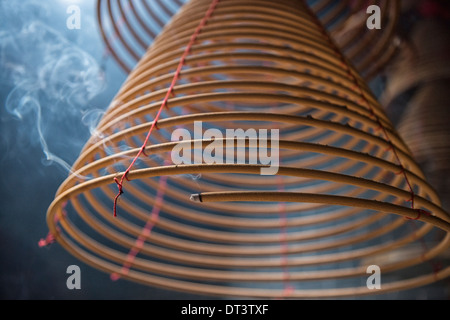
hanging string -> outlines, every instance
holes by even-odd
[[[157,128],[156,124],[163,110],[167,105],[169,97],[174,95],[174,87],[179,77],[186,58],[190,51],[192,46],[200,33],[202,28],[206,25],[207,21],[211,16],[219,0],[214,0],[211,4],[202,20],[195,30],[190,40],[183,53],[169,88],[157,114],[138,153],[120,179],[114,178],[114,180],[118,187],[118,193],[114,199],[114,215],[116,218],[117,206],[117,202],[120,196],[124,193],[123,188],[124,179],[127,179],[127,175],[141,154],[145,155],[145,149],[152,132],[155,127]],[[163,203],[167,184],[167,176],[162,176],[159,180],[159,185],[154,206],[147,222],[138,238],[136,240],[134,245],[128,253],[120,273],[112,273],[110,277],[114,282],[119,279],[121,275],[127,275],[137,255],[142,249],[146,240],[150,235],[159,218],[159,214]],[[170,162],[166,160],[164,164],[166,165]]]
[[[171,83],[159,109],[143,143],[139,151],[129,166],[122,175],[120,179],[114,178],[114,182],[118,185],[118,192],[114,199],[113,212],[115,218],[117,215],[117,203],[120,196],[124,193],[123,188],[123,184],[126,178],[128,182],[127,174],[129,173],[139,157],[143,154],[145,155],[145,149],[150,138],[151,134],[156,126],[159,119],[163,110],[167,105],[169,97],[174,94],[174,87],[179,78],[182,69],[184,65],[186,59],[191,50],[191,49],[202,29],[206,24],[212,15],[219,1],[220,0],[213,0],[210,5],[207,11],[192,35],[181,57]]]
[[[163,202],[167,184],[167,176],[162,176],[159,180],[159,186],[156,197],[156,200],[151,213],[145,225],[140,234],[136,240],[134,245],[129,252],[122,267],[120,274],[118,273],[112,273],[110,277],[114,282],[119,279],[121,275],[127,275],[137,255],[142,249],[146,240],[150,235],[159,218],[159,215]],[[169,162],[166,160],[165,165]]]

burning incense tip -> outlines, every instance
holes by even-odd
[[[196,202],[202,202],[201,195],[202,194],[193,194],[190,196],[190,200]]]

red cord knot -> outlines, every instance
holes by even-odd
[[[290,297],[293,293],[295,289],[294,288],[292,285],[285,285],[283,292],[283,298],[285,298]]]
[[[117,273],[112,273],[111,275],[110,273],[110,278],[112,281],[116,281],[120,279],[120,275]]]
[[[148,156],[146,152],[145,151],[146,146],[144,145],[142,145],[140,149],[140,153],[144,154],[144,156]]]
[[[370,116],[374,117],[378,120],[378,118],[375,113],[373,109],[374,108],[369,107],[368,112],[369,110]],[[378,121],[376,122],[380,123]]]
[[[123,185],[119,180],[119,178],[118,180],[116,176],[114,179],[114,180],[118,187],[119,191],[119,193],[120,195],[124,193],[123,190]]]
[[[410,202],[411,204],[411,208],[414,209],[414,205],[415,195],[413,191],[411,189],[411,198],[407,200],[406,201],[406,202]]]
[[[421,215],[432,216],[431,212],[421,209],[415,209],[416,213],[417,211],[417,216],[418,217],[414,218],[405,217],[409,220],[418,220],[423,216]]]
[[[114,208],[113,206],[114,217],[118,216],[117,215],[117,203],[120,196],[124,193],[123,190],[123,180],[125,177],[128,181],[127,177],[127,173],[125,173],[120,182],[117,178],[118,177],[114,177],[114,180],[118,187],[119,192],[118,193],[115,197],[114,200]]]
[[[55,242],[55,238],[53,234],[49,233],[48,234],[45,239],[40,239],[38,243],[38,246],[42,248],[43,247],[47,246]]]

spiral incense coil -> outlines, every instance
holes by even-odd
[[[160,30],[165,24],[176,12],[186,0],[138,0],[131,1],[125,0],[97,0],[97,19],[99,24],[102,37],[109,52],[120,66],[127,74],[145,52],[148,46],[158,34]]]
[[[339,51],[307,6],[298,1],[240,0],[192,0],[181,8],[155,40],[124,83],[73,166],[73,172],[61,186],[48,210],[47,219],[51,234],[67,251],[88,264],[111,274],[113,279],[122,278],[153,286],[205,295],[266,298],[318,298],[383,293],[422,286],[449,276],[450,266],[431,271],[428,262],[446,250],[450,242],[450,216],[440,208],[439,200],[365,83]],[[367,265],[361,264],[364,259],[397,251],[425,240],[438,237],[437,245],[429,246],[420,254],[380,264],[384,280],[379,291],[366,287]],[[238,140],[224,134],[231,129],[271,133],[265,150],[263,138],[245,140],[246,161],[205,162],[205,150],[215,141],[224,153]],[[256,149],[274,153],[276,143],[279,151],[279,167],[275,175],[261,175],[261,169],[270,167],[267,163],[249,161]],[[199,162],[173,164],[172,151],[180,146],[191,152],[192,158],[204,154]],[[179,128],[194,134],[190,139],[172,141],[172,135]],[[423,266],[426,271],[407,278],[405,271]],[[202,134],[208,129],[215,129],[217,140]],[[117,217],[112,216],[115,200],[117,205]],[[280,139],[272,139],[277,129]]]
[[[311,8],[330,32],[339,47],[366,79],[370,79],[377,75],[391,60],[397,52],[397,48],[395,44],[395,32],[400,11],[399,0],[375,0],[371,1],[335,0],[318,0],[310,2]],[[136,1],[120,0],[116,1],[104,0],[98,0],[97,5],[98,20],[102,36],[109,51],[123,70],[129,73],[145,52],[149,43],[154,39],[167,20],[181,7],[185,0],[140,0]],[[366,26],[366,20],[369,16],[366,11],[369,5],[378,5],[381,10],[381,30],[369,30]],[[245,9],[249,11],[262,5],[257,0]]]

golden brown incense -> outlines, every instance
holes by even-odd
[[[184,49],[210,4],[210,0],[192,0],[180,10],[158,36],[125,81],[73,166],[73,172],[60,187],[48,211],[47,222],[58,243],[76,257],[94,267],[133,281],[174,290],[218,296],[268,298],[322,298],[376,294],[408,289],[428,284],[450,276],[450,266],[435,270],[426,269],[427,263],[449,249],[450,216],[441,208],[438,198],[363,79],[335,47],[309,10],[299,0],[263,1],[221,0],[203,28],[185,61],[178,81],[145,151],[128,175],[124,185],[117,218],[112,215],[113,200],[118,190],[113,178],[121,176],[139,150],[174,76]],[[194,132],[200,120],[204,128],[229,129],[278,129],[280,134],[279,149],[280,166],[276,176],[260,175],[262,164],[238,163],[213,164],[203,163],[173,165],[163,163],[171,160],[171,152],[178,142],[170,140],[172,132],[179,127]],[[121,274],[129,253],[149,218],[154,226],[127,273]],[[379,263],[383,281],[380,290],[371,290],[366,286],[368,259]],[[156,219],[150,216],[161,176],[169,176],[160,213]],[[426,249],[414,255],[395,254],[423,242],[427,243]],[[181,142],[200,152],[212,142],[201,135],[199,143]],[[246,151],[252,152],[251,141],[246,141]],[[404,271],[416,268],[422,271],[411,274]],[[396,259],[379,259],[392,253]]]

